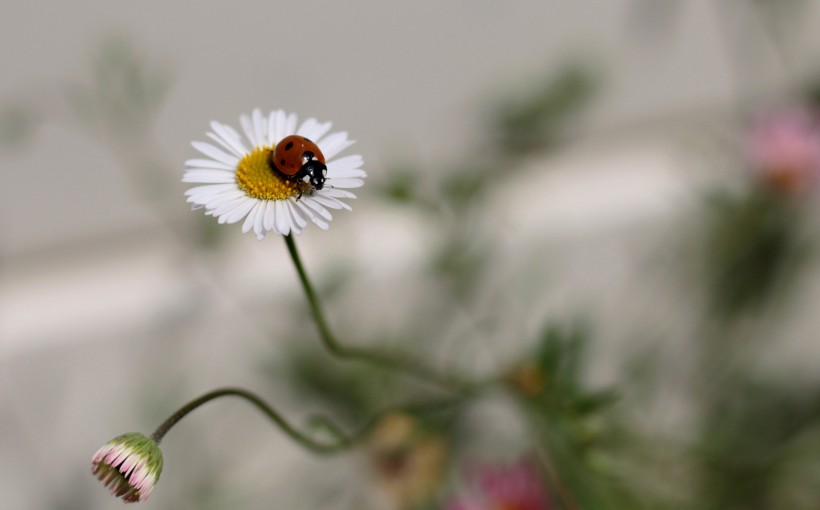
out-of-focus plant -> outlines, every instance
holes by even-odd
[[[702,339],[694,345],[699,349],[698,380],[693,388],[701,410],[694,457],[701,486],[698,499],[701,509],[762,509],[783,507],[796,490],[783,475],[794,461],[795,446],[803,435],[820,425],[820,392],[810,385],[788,384],[761,374],[752,354],[759,348],[738,325],[779,308],[813,251],[813,240],[807,233],[805,213],[816,198],[820,165],[820,118],[811,103],[769,110],[756,117],[743,133],[742,162],[747,183],[738,190],[727,192],[712,202],[705,246],[709,299]]]
[[[447,505],[447,510],[492,510],[500,508],[513,508],[519,510],[549,510],[554,508],[539,471],[535,463],[528,459],[521,459],[511,465],[469,465],[465,467],[467,486],[452,498]]]
[[[609,429],[615,424],[607,412],[617,400],[617,392],[612,388],[589,390],[585,381],[586,351],[589,344],[589,335],[582,326],[566,327],[550,324],[544,330],[533,354],[507,374],[508,385],[520,398],[527,415],[535,444],[548,475],[548,484],[563,508],[620,508],[637,504],[629,498],[629,483],[616,473],[607,445]]]
[[[314,347],[287,352],[269,373],[293,383],[286,388],[324,411],[295,423],[256,394],[240,388],[218,388],[182,406],[137,447],[119,437],[92,460],[94,473],[117,495],[129,501],[143,500],[158,479],[156,445],[175,424],[199,407],[221,397],[239,397],[257,408],[280,432],[309,451],[323,455],[359,450],[368,460],[367,471],[387,506],[401,510],[564,509],[712,508],[716,509],[813,508],[812,491],[799,483],[819,468],[803,448],[820,434],[820,391],[811,385],[786,384],[760,376],[742,342],[733,342],[740,322],[777,303],[780,291],[789,289],[812,247],[801,220],[820,173],[820,132],[812,105],[771,112],[745,127],[742,163],[748,171],[741,190],[715,192],[704,228],[705,277],[699,283],[708,299],[703,337],[691,343],[700,352],[689,397],[695,402],[694,428],[680,443],[658,444],[640,436],[643,418],[618,410],[619,399],[629,387],[589,388],[587,371],[594,342],[584,327],[561,327],[551,320],[531,348],[489,369],[471,370],[463,360],[470,355],[463,341],[445,362],[435,358],[434,344],[454,328],[454,317],[467,318],[477,338],[509,319],[497,305],[479,309],[477,296],[486,293],[503,258],[481,212],[490,193],[518,176],[528,158],[541,157],[568,140],[598,87],[595,73],[573,65],[513,100],[499,101],[474,151],[463,161],[451,161],[427,183],[412,163],[388,173],[378,192],[387,202],[423,217],[431,227],[425,264],[433,295],[417,306],[414,322],[403,340],[384,346],[374,324],[367,324],[349,344],[324,314],[329,299],[356,275],[345,274],[328,285],[314,286],[292,237],[311,223],[327,229],[330,209],[345,208],[348,188],[362,185],[361,157],[332,158],[349,145],[346,134],[326,135],[324,125],[312,118],[299,125],[282,111],[241,117],[243,136],[226,124],[212,123],[211,143],[194,145],[209,159],[190,160],[186,180],[199,185],[188,192],[190,200],[214,217],[202,220],[203,232],[220,231],[216,224],[242,221],[245,232],[282,234],[308,307],[281,313],[300,324],[296,345],[312,342]],[[118,39],[105,44],[92,67],[91,82],[65,89],[78,121],[88,131],[109,141],[150,201],[172,188],[160,182],[169,174],[150,133],[169,80]],[[472,406],[489,395],[502,396],[525,424],[526,435],[508,458],[527,455],[527,461],[504,467],[482,466],[462,478],[453,469],[478,447],[460,425]],[[312,165],[307,182],[287,177],[271,158],[280,142],[298,131],[328,153],[327,160],[301,154]],[[14,144],[26,139],[42,117],[41,113],[13,103],[0,116],[0,135]],[[668,472],[683,473],[674,498],[646,487]],[[623,469],[641,456],[624,452],[654,449],[648,469]],[[525,275],[534,268],[516,268]],[[516,291],[508,286],[495,293]]]
[[[800,453],[796,445],[803,434],[820,425],[820,389],[746,378],[750,375],[741,375],[716,394],[716,398],[702,425],[702,441],[698,446],[698,453],[703,463],[702,478],[704,489],[700,499],[705,509],[752,509],[785,508],[783,504],[795,489],[782,475]]]
[[[815,195],[820,173],[820,116],[809,106],[795,107],[768,112],[756,119],[744,137],[744,162],[748,169],[749,183],[738,192],[715,197],[706,243],[713,303],[730,315],[749,310],[764,302],[776,288],[782,288],[797,271],[802,260],[806,257],[809,246],[801,230],[804,201]]]

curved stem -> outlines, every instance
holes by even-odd
[[[344,434],[338,426],[331,424],[327,427],[333,430],[335,442],[329,443],[317,441],[296,429],[282,417],[282,415],[254,393],[240,388],[222,388],[207,393],[193,400],[182,407],[162,423],[151,436],[158,444],[167,432],[178,422],[195,409],[212,400],[226,396],[235,396],[240,397],[250,402],[267,416],[289,437],[307,449],[319,453],[331,453],[346,449],[362,437],[369,428],[369,425],[360,430],[357,434],[350,436]],[[326,419],[322,419],[326,423],[331,423]]]
[[[319,299],[307,275],[291,234],[284,237],[290,255],[296,268],[301,283],[324,346],[330,353],[341,358],[357,359],[387,368],[400,370],[426,381],[431,381],[459,392],[466,392],[466,385],[456,377],[448,374],[440,373],[421,361],[409,357],[367,348],[347,346],[339,342],[333,334],[327,322],[321,307]]]
[[[321,415],[314,416],[308,421],[312,427],[323,429],[333,437],[333,442],[320,442],[298,430],[285,420],[280,413],[254,393],[240,388],[221,388],[207,393],[187,403],[168,418],[156,429],[151,437],[158,445],[172,427],[191,412],[209,401],[226,396],[236,396],[247,400],[267,416],[289,437],[307,449],[317,453],[328,454],[345,450],[363,438],[381,418],[396,411],[419,412],[431,412],[449,407],[462,401],[462,397],[454,397],[435,400],[426,400],[389,408],[375,414],[355,433],[347,434],[328,417]]]

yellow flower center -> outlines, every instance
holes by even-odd
[[[281,200],[300,194],[300,181],[286,179],[277,171],[270,166],[269,159],[273,147],[256,147],[238,163],[236,174],[237,183],[240,189],[245,192],[248,196],[264,200]]]

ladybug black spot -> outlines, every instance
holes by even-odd
[[[294,143],[291,141],[286,144],[285,149],[286,151],[292,149]]]
[[[280,159],[280,164],[283,168],[286,164],[286,161],[283,159],[281,161]]]

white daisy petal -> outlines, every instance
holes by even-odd
[[[207,159],[190,159],[185,162],[185,165],[194,168],[203,168],[220,169],[233,171],[236,169],[232,166],[220,162]]]
[[[363,163],[363,159],[359,154],[354,154],[330,161],[327,164],[329,172],[341,172],[355,170],[359,170]]]
[[[210,211],[211,215],[218,218],[218,223],[222,224],[226,223],[228,218],[231,213],[245,203],[247,203],[242,201],[238,200],[229,204],[229,207],[225,207],[221,208],[226,211],[222,213],[218,213],[215,211]]]
[[[263,206],[264,202],[253,199],[253,204],[252,208],[249,212],[242,227],[242,233],[248,233],[252,228],[254,224],[255,220],[256,214],[259,208]]]
[[[295,134],[297,122],[297,118],[296,114],[292,114],[288,115],[287,118],[285,130],[285,136],[289,136]]]
[[[264,237],[265,230],[264,226],[266,213],[269,202],[264,200],[257,210],[254,220],[254,231],[258,238],[260,236]]]
[[[227,192],[228,191],[216,194],[208,193],[193,195],[188,198],[188,201],[194,204],[206,207],[209,214],[210,214],[216,209],[239,198],[245,198],[244,194],[239,194],[235,191]]]
[[[291,216],[295,225],[298,226],[300,231],[307,226],[307,222],[297,210],[294,206],[294,200],[288,200],[284,202],[287,204]]]
[[[328,197],[336,198],[340,198],[353,199],[357,198],[355,194],[351,192],[341,189],[334,187],[332,188],[321,190],[321,194]]]
[[[326,222],[316,216],[316,215],[305,203],[301,201],[297,201],[295,205],[297,208],[315,224],[324,230],[327,230],[329,226]]]
[[[287,210],[286,216],[288,220],[291,231],[292,234],[300,235],[307,223],[300,212],[296,210],[295,206],[293,204],[293,200],[287,200],[282,202]]]
[[[246,136],[250,142],[252,147],[255,147],[260,145],[259,141],[256,138],[253,123],[250,116],[244,114],[240,116],[240,123]]]
[[[351,178],[362,179],[367,177],[367,173],[361,169],[350,169],[352,170],[336,171],[332,172],[328,171],[328,177],[335,179],[340,178]]]
[[[311,210],[324,218],[329,221],[332,220],[332,216],[330,212],[325,209],[321,204],[314,200],[314,197],[302,197],[304,198],[300,201]]]
[[[317,122],[316,126],[312,130],[312,136],[305,135],[306,137],[311,139],[316,143],[320,139],[331,129],[332,123],[330,122],[321,123],[321,124]]]
[[[224,201],[245,196],[244,191],[237,189],[235,185],[229,185],[223,184],[221,185],[214,185],[214,189],[201,189],[205,186],[199,188],[202,190],[191,194],[192,198],[202,199],[206,200],[211,204],[225,203]],[[215,186],[224,186],[226,189],[216,189]]]
[[[286,132],[287,116],[284,111],[278,110],[276,113],[276,140],[277,142],[287,136]]]
[[[342,178],[334,178],[328,180],[328,184],[336,188],[355,188],[363,186],[364,181],[360,179]]]
[[[261,110],[257,107],[253,112],[252,117],[257,143],[257,145],[264,145],[267,138],[267,122],[264,121]]]
[[[227,197],[214,200],[209,200],[202,205],[206,208],[206,214],[218,217],[232,210],[237,206],[239,202],[247,197],[242,196],[240,197],[235,196],[231,197]]]
[[[320,204],[326,207],[333,209],[340,209],[344,208],[350,210],[350,207],[336,199],[322,194],[316,193],[311,198]]]
[[[228,153],[241,159],[245,154],[242,152],[238,152],[229,144],[221,137],[216,134],[211,132],[207,132],[206,135],[212,140],[216,142],[219,146],[228,151]]]
[[[232,210],[233,211],[228,212],[220,219],[224,218],[224,222],[228,224],[232,224],[237,222],[241,219],[246,217],[246,216],[256,203],[251,200],[242,200],[237,207]]]
[[[315,118],[311,118],[304,121],[295,134],[305,137],[314,141],[318,141],[331,127],[332,123],[328,122],[320,124]]]
[[[233,196],[218,200],[218,202],[212,201],[207,204],[208,213],[209,213],[215,216],[220,216],[232,210],[248,197],[242,196]]]
[[[300,125],[296,132],[297,135],[305,137],[316,141],[316,137],[314,135],[315,129],[318,123],[315,118],[308,118]]]
[[[200,142],[196,141],[191,143],[195,149],[217,161],[233,167],[237,165],[240,160],[236,157],[226,153],[214,146],[206,142]]]
[[[268,126],[267,129],[268,138],[266,144],[272,147],[277,140],[278,140],[277,136],[276,127],[276,111],[271,111],[267,119]]]
[[[309,219],[315,218],[315,213],[305,205],[304,200],[296,200],[293,204],[296,209]]]
[[[347,140],[347,132],[339,132],[330,135],[323,139],[318,144],[324,155],[327,159],[330,159],[354,143],[356,143],[352,140]]]
[[[287,235],[290,230],[290,226],[287,218],[288,214],[287,208],[283,200],[274,202],[276,208],[275,227],[276,231],[282,235]]]
[[[229,133],[232,138],[240,142],[241,144],[242,138],[239,132],[231,126],[227,124],[222,124],[223,128]]]
[[[312,221],[323,230],[328,230],[329,226],[330,225],[326,222],[318,218],[313,218]]]
[[[194,196],[209,195],[213,195],[223,191],[231,190],[235,190],[237,186],[230,184],[214,184],[208,185],[199,186],[186,190],[185,195],[190,197]]]
[[[249,152],[242,143],[241,138],[238,133],[229,126],[220,123],[213,120],[210,125],[213,131],[218,135],[236,151],[241,158],[243,156]]]
[[[264,216],[263,226],[266,231],[273,230],[275,225],[277,212],[275,205],[277,201],[267,201]]]
[[[219,216],[231,211],[240,203],[247,200],[249,198],[243,194],[241,195],[225,195],[221,196],[217,199],[211,201],[207,204],[208,212],[215,216]]]
[[[235,181],[235,174],[229,171],[212,169],[191,169],[186,171],[182,180],[183,182],[200,183],[231,183]]]

